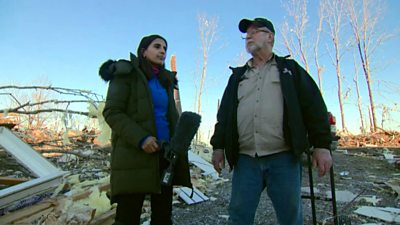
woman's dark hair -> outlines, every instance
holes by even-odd
[[[144,51],[148,48],[153,41],[158,38],[163,40],[166,44],[166,48],[168,45],[166,39],[159,35],[155,34],[143,37],[139,44],[137,51],[139,66],[149,80],[153,74],[153,69],[154,65],[149,62],[143,55]],[[159,65],[158,67],[159,71],[158,78],[159,79],[161,84],[166,88],[168,88],[172,83],[172,78],[171,78],[169,73],[165,70],[165,65]]]

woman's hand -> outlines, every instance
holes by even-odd
[[[157,139],[155,137],[151,136],[147,137],[141,146],[144,151],[149,154],[156,152],[160,150],[159,145],[157,143]]]

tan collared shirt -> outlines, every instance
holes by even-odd
[[[248,61],[248,68],[243,76],[243,80],[239,83],[238,92],[238,102],[237,121],[239,136],[239,141],[240,153],[247,154],[251,156],[263,156],[289,150],[284,140],[283,129],[283,98],[280,83],[279,73],[275,59],[273,58],[259,68],[252,66],[252,60]]]

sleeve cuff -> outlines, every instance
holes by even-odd
[[[143,148],[142,148],[144,141],[151,135],[148,135],[146,136],[140,140],[138,145],[140,145],[138,147],[143,150]]]

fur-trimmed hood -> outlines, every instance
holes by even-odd
[[[139,69],[139,61],[137,57],[132,53],[130,53],[130,61],[123,59],[117,60],[119,61],[113,60],[108,60],[101,65],[99,70],[99,74],[100,78],[106,82],[107,82],[111,81],[114,77],[119,76],[130,74],[135,68]],[[178,89],[178,82],[176,74],[178,74],[174,71],[172,71],[166,70],[171,78],[173,85],[174,89]]]
[[[129,74],[134,68],[134,67],[138,67],[138,59],[134,54],[130,53],[130,61],[123,59],[117,60],[119,61],[113,60],[108,60],[101,65],[99,69],[99,75],[101,79],[107,82],[111,80],[116,76]]]

